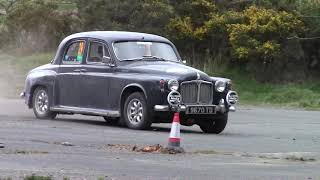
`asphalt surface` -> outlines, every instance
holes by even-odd
[[[186,154],[163,154],[158,152],[148,153],[131,151],[134,146],[143,147],[155,144],[166,146],[170,128],[170,124],[154,124],[151,130],[145,131],[137,131],[107,124],[101,117],[73,116],[59,116],[54,120],[39,120],[35,119],[32,111],[26,108],[21,99],[0,99],[0,178],[22,179],[23,177],[34,173],[38,175],[50,175],[58,179],[65,177],[72,179],[169,179],[286,179],[320,179],[320,112],[296,110],[281,110],[269,108],[240,107],[239,111],[230,115],[228,127],[222,134],[218,135],[203,134],[198,126],[188,127],[181,127],[182,147],[186,150]]]

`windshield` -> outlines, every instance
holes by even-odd
[[[133,42],[120,42],[114,43],[114,44],[113,48],[116,55],[119,60],[139,60],[146,59],[159,60],[178,61],[178,58],[174,50],[171,45],[165,43],[157,42],[141,42],[135,41]]]

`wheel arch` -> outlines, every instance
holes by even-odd
[[[135,92],[142,92],[144,95],[146,99],[146,101],[148,97],[145,89],[139,84],[133,83],[135,84],[130,84],[124,87],[121,93],[120,98],[120,111],[122,112],[125,101],[127,97],[131,94]]]
[[[42,87],[46,89],[47,91],[48,89],[48,93],[51,98],[52,96],[50,89],[49,91],[48,85],[42,84],[34,84],[30,89],[30,96],[28,100],[28,107],[31,108],[32,108],[33,104],[33,98],[34,92],[37,88]]]

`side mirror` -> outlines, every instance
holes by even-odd
[[[103,63],[109,66],[114,66],[114,64],[112,62],[111,58],[107,56],[103,56],[102,60],[102,64]]]

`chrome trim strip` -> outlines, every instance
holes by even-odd
[[[82,108],[67,106],[56,106],[58,107],[53,107],[49,109],[52,111],[65,112],[69,112],[77,114],[84,114],[95,115],[111,117],[120,117],[120,112],[118,111],[114,111],[104,110],[88,108]]]
[[[230,112],[235,112],[236,111],[236,107],[234,106],[230,106],[229,109]]]
[[[219,105],[189,105],[192,106],[202,106],[200,107],[209,106],[215,106],[216,112],[226,113],[224,112],[226,112],[226,108],[224,104],[224,101],[220,101]],[[154,107],[154,111],[161,112],[166,112],[171,111],[169,106],[167,105],[155,105]],[[184,105],[181,105],[179,108],[180,112],[185,112],[188,106]],[[236,111],[236,107],[232,106],[230,106],[229,110],[230,112],[234,112]]]
[[[20,98],[25,98],[26,94],[25,92],[21,92],[20,94]]]
[[[169,111],[170,109],[168,105],[155,105],[154,107],[154,111],[162,111],[160,112],[165,111]]]
[[[217,107],[217,111],[221,111],[219,112],[224,113],[226,112],[225,102],[224,99],[221,99],[218,106]]]
[[[180,111],[186,111],[186,106],[185,105],[181,105],[180,107]]]
[[[199,83],[197,82],[205,83],[213,85],[213,83],[208,81],[200,80],[193,80],[189,81],[185,81],[181,83],[181,85],[187,83],[196,83],[194,82]]]

